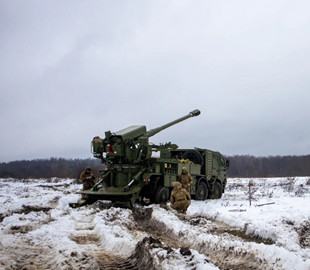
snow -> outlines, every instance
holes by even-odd
[[[306,270],[310,269],[310,177],[294,177],[292,178],[229,178],[226,191],[220,200],[192,201],[186,215],[179,214],[170,208],[169,203],[165,206],[153,205],[146,207],[137,206],[138,210],[150,214],[143,220],[138,220],[139,216],[131,210],[114,207],[102,210],[96,204],[75,209],[69,208],[69,202],[76,202],[81,196],[75,193],[82,187],[72,179],[32,179],[26,180],[0,179],[0,252],[0,269],[17,269],[25,267],[29,269],[99,269],[107,266],[122,269],[126,264],[138,265],[142,270],[150,262],[155,269],[218,269],[238,267],[245,269],[252,267],[258,269],[287,269]],[[249,183],[251,183],[252,200],[250,206],[249,199]]]
[[[252,196],[254,201],[250,207],[249,202],[248,195],[240,189],[240,193],[235,188],[232,194],[225,194],[221,200],[201,202],[195,202],[189,210],[189,214],[193,215],[197,214],[218,220],[241,229],[245,228],[247,234],[253,234],[263,238],[273,240],[277,246],[282,246],[291,251],[296,251],[301,252],[298,235],[293,227],[300,227],[305,221],[309,221],[310,215],[310,191],[310,187],[308,178],[295,178],[293,190],[285,192],[288,184],[286,180],[275,178],[265,179],[255,179],[254,187],[260,187]],[[231,184],[236,183],[246,185],[249,179],[230,179]],[[275,203],[269,205],[257,206],[268,203]],[[276,184],[282,182],[282,187]],[[231,210],[244,210],[242,211],[233,211]],[[274,186],[274,189],[269,188]],[[301,189],[303,189],[301,196]]]

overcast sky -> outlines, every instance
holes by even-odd
[[[299,155],[310,154],[310,109],[310,1],[261,0],[257,1],[239,0],[187,1],[181,0],[127,1],[32,1],[0,0],[0,162],[16,160],[57,157],[74,158],[91,158],[90,142],[95,135],[103,137],[106,130],[116,131],[133,124],[144,124],[150,129],[185,115],[193,109],[201,109],[201,115],[187,120],[162,132],[150,140],[155,143],[172,141],[183,148],[201,147],[219,151],[226,155],[247,154],[258,156],[273,155]]]

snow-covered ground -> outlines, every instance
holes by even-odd
[[[296,178],[229,179],[226,191],[221,200],[194,201],[193,199],[186,215],[176,213],[169,205],[151,205],[146,207],[138,206],[132,210],[113,207],[105,210],[103,202],[98,202],[93,205],[75,209],[69,208],[69,202],[75,202],[81,197],[75,192],[80,189],[81,185],[74,184],[74,180],[59,179],[31,180],[0,179],[0,269],[291,269],[310,270],[310,177],[294,177]],[[252,194],[251,207],[249,203],[249,182]]]

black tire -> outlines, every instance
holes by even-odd
[[[212,199],[220,199],[222,196],[222,190],[223,190],[222,186],[220,182],[215,182],[213,188],[213,190],[210,197]]]
[[[208,189],[206,183],[202,181],[200,181],[197,185],[195,195],[195,199],[198,200],[206,200],[208,196]]]
[[[182,156],[182,159],[188,159],[194,163],[196,164],[203,165],[204,161],[203,157],[202,157],[201,153],[196,150],[190,150],[186,151]]]
[[[164,203],[168,201],[169,199],[169,191],[168,187],[165,187],[159,186],[156,192],[155,199],[155,203]]]

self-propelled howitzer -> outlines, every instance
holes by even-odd
[[[216,192],[222,194],[226,184],[226,170],[229,164],[220,153],[202,149],[178,149],[177,145],[171,143],[156,145],[149,143],[149,138],[163,130],[187,119],[201,114],[199,110],[195,110],[184,116],[159,127],[147,131],[145,125],[136,125],[128,127],[113,133],[110,131],[105,132],[105,138],[103,139],[98,136],[94,137],[92,141],[92,150],[94,157],[99,158],[105,165],[104,170],[99,171],[98,183],[91,190],[84,190],[80,192],[84,199],[78,204],[73,204],[76,206],[91,203],[97,200],[108,200],[116,204],[132,207],[135,202],[162,202],[168,200],[172,187],[172,182],[177,180],[178,175],[184,165],[194,178],[194,183],[191,189],[191,194],[198,199],[206,199],[214,190],[214,185],[217,180],[221,185]],[[212,158],[215,153],[223,160],[218,160],[219,174],[215,178],[212,174],[213,161],[206,161],[206,157]],[[152,157],[152,152],[159,152],[158,157]]]

